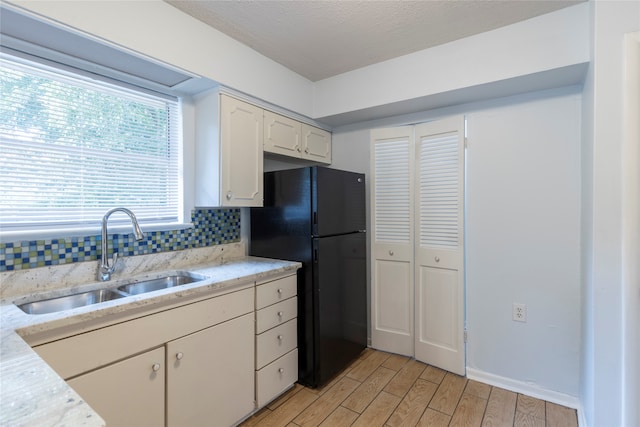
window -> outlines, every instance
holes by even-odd
[[[98,226],[105,212],[112,207],[127,207],[133,211],[141,224],[161,224],[176,223],[182,221],[181,150],[181,121],[179,100],[133,90],[61,71],[2,54],[0,65],[0,229],[3,233],[25,231],[66,230]]]

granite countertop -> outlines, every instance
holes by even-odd
[[[126,281],[157,277],[177,271],[188,271],[209,277],[204,280],[153,292],[118,299],[55,313],[36,315],[27,315],[15,305],[27,302],[105,287],[105,282],[97,282],[42,291],[37,294],[5,296],[0,304],[0,425],[105,426],[104,420],[23,340],[62,328],[68,328],[101,321],[108,322],[112,318],[119,319],[132,313],[164,310],[179,303],[214,296],[245,287],[252,282],[257,282],[295,272],[301,263],[252,257],[241,256],[230,260],[220,257],[216,260],[188,266],[178,263],[171,264],[169,269],[141,273],[133,276],[127,274]],[[114,279],[106,283],[108,287],[116,287],[123,283],[123,279]]]

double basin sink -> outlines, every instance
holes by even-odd
[[[113,300],[129,296],[137,295],[187,284],[207,279],[208,277],[188,272],[178,272],[173,274],[153,279],[132,282],[124,284],[115,288],[101,289],[85,292],[49,299],[27,303],[17,306],[23,311],[28,314],[44,314],[57,312]]]

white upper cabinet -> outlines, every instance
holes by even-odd
[[[210,92],[196,99],[196,141],[195,164],[196,168],[195,193],[195,206],[212,207],[222,206],[235,207],[246,207],[263,206],[263,109],[218,92]]]
[[[325,164],[331,164],[331,133],[262,108],[216,90],[195,97],[196,132],[195,137],[195,207],[263,207],[263,174],[264,152]]]
[[[264,152],[277,154],[299,159],[308,160],[318,163],[327,164],[331,164],[331,133],[326,131],[264,109]]]
[[[302,158],[308,160],[321,163],[330,164],[332,160],[331,148],[332,146],[331,133],[326,131],[306,124],[302,124]]]
[[[267,110],[264,110],[264,152],[279,154],[292,157],[300,157],[301,150],[301,139],[302,127],[300,122],[280,115]]]

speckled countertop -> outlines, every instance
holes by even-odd
[[[160,311],[179,302],[214,296],[250,284],[293,273],[300,267],[300,263],[244,256],[242,246],[226,246],[209,251],[183,251],[159,262],[157,254],[132,257],[124,267],[106,286],[117,287],[123,283],[157,277],[180,270],[194,272],[208,277],[207,279],[173,288],[127,297],[61,312],[38,315],[27,315],[13,303],[17,304],[105,287],[105,283],[95,282],[95,266],[83,266],[92,274],[93,282],[88,282],[81,272],[61,273],[54,268],[50,272],[0,274],[0,285],[3,291],[0,309],[0,426],[105,426],[103,419],[24,341],[60,329],[99,321],[106,322],[137,312]],[[46,286],[45,275],[57,279]],[[33,284],[34,274],[38,276],[37,284]],[[16,289],[29,290],[21,295]]]

